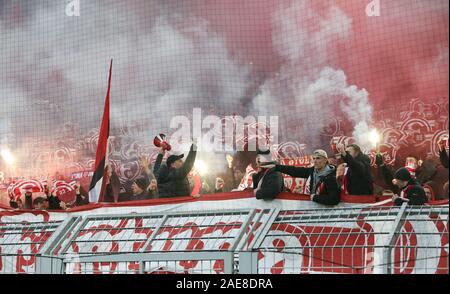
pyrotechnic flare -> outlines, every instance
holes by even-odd
[[[194,166],[194,167],[199,174],[203,176],[204,175],[208,172],[208,167],[204,161],[200,160],[196,160]]]
[[[1,151],[1,155],[4,161],[9,165],[13,165],[15,163],[15,159],[13,155],[10,151],[9,149],[4,149]]]
[[[369,139],[373,146],[376,150],[376,152],[379,152],[379,148],[380,136],[376,129],[374,129],[370,132],[369,137]]]

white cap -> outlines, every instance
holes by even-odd
[[[321,149],[318,149],[314,151],[313,154],[314,155],[323,157],[327,159],[328,159],[328,157],[327,152]]]

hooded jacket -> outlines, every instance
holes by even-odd
[[[346,151],[346,155],[341,158],[347,163],[348,169],[346,176],[347,178],[347,190],[350,195],[373,195],[373,181],[371,171],[370,159],[367,155],[360,153],[354,158]]]
[[[443,166],[448,169],[449,167],[449,158],[447,153],[445,149],[439,151],[439,155],[440,161]]]
[[[426,203],[427,201],[426,194],[422,186],[418,183],[416,179],[413,179],[409,180],[407,185],[403,188],[400,194],[400,198],[395,199],[395,203],[396,205],[400,205],[404,202],[408,202],[409,205],[422,205]]]
[[[312,200],[315,202],[326,205],[337,205],[340,201],[340,192],[338,184],[336,178],[336,169],[333,165],[328,165],[328,171],[323,173],[319,173],[317,177],[317,183],[313,183],[315,168],[313,167],[307,168],[303,167],[299,167],[280,165],[276,165],[275,170],[289,175],[294,177],[310,179],[309,187],[312,195],[314,195]],[[313,190],[314,185],[316,188]]]
[[[252,175],[253,185],[253,189],[257,191],[255,195],[256,199],[261,199],[270,200],[276,198],[276,196],[284,190],[284,181],[281,173],[276,171],[274,167],[270,169],[264,169],[257,173]],[[262,182],[260,185],[260,180]]]
[[[160,198],[175,197],[185,196],[189,196],[191,192],[187,176],[193,166],[195,161],[196,155],[195,145],[193,144],[190,149],[189,153],[182,167],[178,169],[168,167],[166,164],[161,165],[160,160],[158,163],[158,159],[162,160],[162,156],[157,158],[157,162],[155,164],[155,168],[154,172],[157,177],[159,196]]]

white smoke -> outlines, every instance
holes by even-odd
[[[99,127],[102,113],[110,58],[114,58],[111,94],[111,123],[113,128],[137,122],[143,126],[144,133],[134,133],[134,139],[141,139],[148,143],[158,132],[168,132],[170,118],[177,115],[191,116],[193,107],[200,107],[206,113],[221,115],[235,113],[245,115],[241,101],[246,93],[249,80],[249,67],[240,63],[228,53],[226,39],[208,29],[208,23],[191,15],[188,5],[158,1],[135,1],[131,4],[118,1],[81,1],[80,17],[69,17],[65,15],[65,1],[26,1],[23,5],[0,2],[5,13],[0,14],[1,53],[0,82],[0,139],[16,146],[44,137],[50,140],[61,137],[64,123],[78,124],[82,133]],[[21,18],[16,19],[10,17],[9,11],[14,10],[15,4],[22,8]]]
[[[0,112],[0,147],[6,147],[9,145],[14,143],[14,134],[12,134],[12,127],[11,122],[14,118],[23,123],[26,123],[27,115],[22,111],[30,108],[30,104],[25,94],[19,89],[7,87],[0,87],[0,99],[1,103]],[[18,109],[18,104],[20,105],[20,109]]]
[[[267,81],[260,89],[260,93],[253,101],[253,110],[258,113],[282,113],[286,116],[279,118],[283,127],[290,131],[282,133],[282,140],[299,140],[307,144],[310,149],[320,147],[324,142],[320,142],[320,133],[335,113],[336,104],[355,126],[354,135],[358,137],[360,144],[367,144],[362,139],[366,137],[364,133],[371,123],[372,109],[369,103],[367,91],[348,84],[345,73],[340,69],[336,69],[331,66],[337,45],[342,44],[351,33],[351,19],[341,10],[335,6],[329,7],[325,15],[320,15],[312,7],[309,1],[296,1],[289,5],[283,5],[274,13],[273,22],[275,29],[273,35],[273,41],[279,55],[283,57],[285,61],[277,74]]]

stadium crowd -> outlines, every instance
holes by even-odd
[[[186,196],[199,197],[203,194],[252,190],[256,199],[269,200],[275,199],[280,192],[289,191],[285,186],[282,174],[305,179],[305,194],[309,194],[312,201],[325,205],[335,205],[339,203],[342,195],[369,195],[390,196],[395,206],[406,202],[410,205],[421,205],[434,200],[449,199],[448,153],[442,140],[438,143],[439,159],[430,157],[424,160],[419,160],[413,156],[407,156],[405,166],[394,168],[385,163],[381,153],[376,154],[375,167],[371,166],[369,156],[363,153],[358,145],[352,144],[345,146],[341,144],[337,146],[338,153],[330,156],[322,149],[315,150],[312,155],[312,166],[306,167],[283,165],[273,159],[270,149],[262,149],[255,151],[238,151],[234,156],[227,154],[225,172],[201,180],[201,190],[193,194],[195,182],[191,173],[197,156],[197,146],[194,140],[185,161],[183,154],[172,154],[163,162],[164,155],[167,151],[164,146],[160,147],[155,163],[151,165],[148,156],[141,156],[140,162],[143,172],[137,179],[128,184],[126,188],[122,187],[117,174],[107,165],[106,170],[106,190],[104,202],[120,202]],[[45,195],[34,198],[30,190],[21,190],[21,197],[10,199],[10,207],[16,209],[57,210],[65,210],[90,203],[88,195],[78,182],[74,188],[76,196],[69,204],[61,200],[52,188],[46,186]]]

